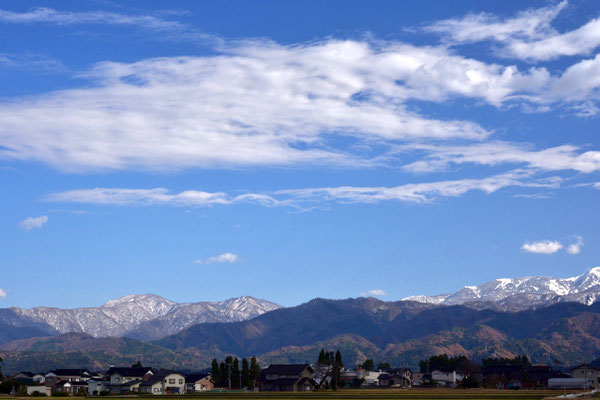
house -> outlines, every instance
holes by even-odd
[[[32,378],[33,381],[39,384],[41,384],[45,383],[45,375],[42,373],[36,373]]]
[[[46,395],[46,386],[44,385],[36,384],[34,385],[27,385],[26,388],[26,394],[30,396],[35,393],[38,393],[42,395]]]
[[[359,380],[360,378],[364,379],[363,387],[364,386],[378,386],[379,384],[379,376],[383,373],[380,371],[366,371],[360,374],[359,375]]]
[[[49,372],[44,375],[46,390],[46,394],[49,395],[58,391],[60,392],[65,391],[64,384],[67,382],[86,382],[91,378],[91,373],[86,369],[57,369]],[[68,391],[72,389],[67,386]],[[87,388],[87,383],[86,384],[86,390]]]
[[[573,368],[571,374],[572,378],[581,378],[586,380],[586,387],[594,389],[600,389],[600,368],[595,367],[589,364],[582,364]]]
[[[57,369],[49,372],[44,375],[46,386],[54,386],[54,384],[62,380],[71,381],[86,381],[91,379],[91,373],[86,369]]]
[[[161,370],[156,372],[139,385],[139,391],[145,393],[150,393],[155,395],[176,394],[186,394],[186,384],[184,375],[174,371]]]
[[[87,381],[88,385],[88,394],[94,396],[99,395],[102,393],[110,392],[110,381],[105,379],[99,378],[93,378]]]
[[[308,364],[271,364],[268,368],[264,369],[261,374],[256,383],[259,391],[310,391],[314,390],[316,383],[313,378],[314,369]]]
[[[453,369],[440,368],[432,371],[431,373],[431,377],[434,381],[438,382],[438,385],[442,385],[451,387],[455,387],[458,381],[462,381],[464,377],[463,375],[459,374]]]
[[[87,391],[88,387],[87,381],[61,381],[56,387],[57,391],[67,392],[69,395],[87,395]]]
[[[106,373],[107,380],[109,381],[109,389],[112,394],[122,394],[139,390],[139,385],[154,374],[152,368],[146,367],[111,367]]]
[[[204,374],[191,374],[185,375],[186,389],[186,393],[191,393],[207,391],[214,389],[214,382],[212,379],[212,375],[208,373]]]

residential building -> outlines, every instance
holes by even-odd
[[[574,378],[580,378],[586,380],[586,384],[588,388],[596,389],[600,389],[600,368],[595,367],[589,364],[582,364],[573,368],[571,375]]]
[[[316,383],[313,378],[314,370],[309,364],[271,364],[268,368],[264,369],[261,374],[256,383],[259,391],[310,391],[314,390]]]
[[[95,395],[93,396],[99,395],[104,392],[110,392],[110,381],[106,379],[103,379],[93,378],[87,381],[88,385],[88,394],[91,395]]]
[[[146,367],[111,367],[106,373],[107,380],[109,381],[109,389],[112,394],[121,394],[138,391],[139,391],[139,385],[154,374],[152,368]]]
[[[211,374],[189,374],[185,375],[186,393],[191,393],[208,391],[214,389],[214,382]]]
[[[174,394],[186,394],[186,384],[184,375],[174,371],[161,370],[156,372],[139,385],[139,391],[146,393],[149,393],[157,395]]]
[[[458,381],[462,381],[464,377],[463,375],[457,373],[455,369],[449,369],[442,368],[431,371],[431,378],[438,383],[438,385],[453,387],[457,386]]]

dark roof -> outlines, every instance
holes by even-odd
[[[35,374],[31,372],[27,371],[21,371],[17,373],[12,376],[15,376],[20,374],[28,377],[33,377]]]
[[[49,372],[53,373],[58,376],[75,376],[90,375],[90,372],[86,369],[54,369],[56,370],[52,370]]]
[[[585,363],[583,364],[582,364],[572,368],[572,370],[579,369],[589,369],[600,370],[600,368],[598,368],[590,364]]]
[[[209,377],[212,375],[209,373],[204,373],[202,374],[186,374],[185,377],[186,383],[193,383],[198,381],[204,378]]]
[[[406,372],[411,372],[412,374],[412,370],[409,368],[390,368],[385,370],[387,371],[386,372],[390,374],[396,374],[400,373],[402,374]]]
[[[114,374],[117,374],[121,376],[130,377],[144,377],[148,372],[152,372],[152,368],[148,367],[111,367],[106,373],[107,377]]]
[[[262,375],[271,375],[292,376],[299,375],[307,368],[309,368],[311,372],[315,372],[309,364],[272,364],[262,371]]]
[[[386,373],[383,373],[378,376],[378,380],[390,379],[390,375]]]
[[[143,382],[142,379],[135,379],[130,381],[129,381],[122,384],[121,387],[130,387]]]
[[[455,369],[451,368],[435,368],[432,372],[437,370],[438,371],[445,373],[450,373],[455,372]]]

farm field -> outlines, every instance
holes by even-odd
[[[159,396],[143,395],[100,397],[107,400],[114,399],[134,398],[139,397],[144,398],[163,399],[167,398],[172,399],[182,398],[186,399],[237,400],[282,400],[286,399],[337,400],[351,400],[355,399],[378,400],[433,400],[437,399],[446,400],[516,400],[520,399],[527,400],[535,400],[562,395],[563,391],[539,390],[521,390],[517,391],[505,390],[484,390],[480,389],[466,390],[416,390],[342,390],[335,392],[318,392],[296,393],[288,392],[266,393],[217,391],[194,395],[176,396]],[[2,396],[1,399],[18,399],[19,397]],[[78,400],[84,398],[70,397],[69,399]]]

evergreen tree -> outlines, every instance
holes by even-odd
[[[320,364],[324,363],[326,357],[325,354],[325,350],[322,348],[319,354],[318,361],[319,365]]]
[[[338,368],[343,368],[344,366],[342,358],[341,353],[338,348],[335,354],[335,363]]]
[[[131,367],[136,368],[142,368],[143,366],[140,360],[139,359],[136,363],[131,366]]]
[[[367,371],[372,371],[374,368],[374,363],[373,359],[368,359],[360,366]]]
[[[250,378],[252,382],[252,386],[254,386],[255,381],[259,378],[261,370],[256,358],[254,355],[251,359],[250,364]]]
[[[1,381],[3,377],[1,369],[1,364],[3,361],[3,360],[0,356],[0,381]]]
[[[216,358],[212,360],[211,369],[212,378],[214,381],[216,386],[218,387],[220,382],[218,381],[220,377],[220,373],[219,364]]]
[[[235,388],[239,388],[241,387],[240,376],[241,371],[240,371],[238,358],[236,357],[233,361],[232,367],[231,370],[231,377],[232,387]]]
[[[241,379],[241,387],[248,388],[252,389],[251,388],[252,384],[252,381],[250,375],[250,369],[248,361],[246,358],[242,358]]]
[[[228,374],[228,368],[225,362],[226,361],[221,361],[221,362],[219,366],[219,373],[218,386],[221,387],[227,387],[228,383],[227,384]]]
[[[381,371],[387,370],[387,369],[391,368],[390,364],[386,362],[381,362],[379,363],[378,364],[377,369]]]

